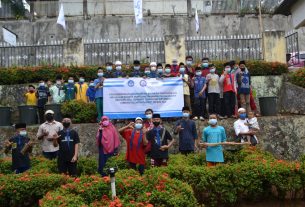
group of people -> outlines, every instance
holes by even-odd
[[[181,77],[183,82],[184,106],[188,106],[191,109],[194,121],[198,119],[203,120],[208,118],[208,114],[216,114],[219,119],[235,117],[236,119],[238,106],[246,109],[247,113],[252,111],[257,115],[257,109],[254,100],[251,88],[251,77],[245,61],[241,61],[237,64],[234,60],[224,64],[222,74],[217,74],[216,68],[214,64],[210,62],[209,58],[203,58],[200,64],[195,67],[192,56],[187,56],[185,65],[183,62],[178,63],[177,59],[173,59],[172,64],[167,64],[163,67],[162,63],[151,62],[146,68],[141,68],[140,61],[136,60],[133,63],[133,68],[127,64],[125,70],[132,70],[130,74],[126,74],[123,70],[121,60],[114,63],[107,62],[104,70],[100,66],[97,71],[97,78],[90,80],[88,85],[85,80],[85,75],[78,76],[78,82],[75,82],[74,77],[69,77],[66,84],[61,75],[57,75],[55,84],[41,80],[37,89],[32,85],[29,86],[28,91],[25,95],[27,105],[37,105],[41,124],[44,122],[44,107],[47,102],[58,103],[75,99],[87,102],[96,102],[98,115],[97,120],[99,122],[103,115],[103,84],[106,78],[126,78],[131,77],[158,78]]]
[[[206,156],[207,166],[214,166],[224,162],[223,151],[222,145],[238,145],[247,144],[256,145],[258,141],[255,134],[259,131],[259,126],[256,118],[252,112],[246,113],[246,109],[242,108],[238,109],[239,118],[234,124],[234,128],[236,136],[239,140],[234,142],[227,142],[226,133],[224,127],[218,125],[218,118],[217,114],[209,114],[208,126],[203,129],[201,140],[198,136],[198,130],[194,120],[190,119],[191,115],[191,110],[188,106],[182,107],[182,118],[176,122],[173,131],[166,128],[162,121],[160,114],[155,114],[152,109],[145,110],[145,121],[140,117],[120,128],[118,130],[107,116],[102,116],[96,135],[96,141],[99,153],[98,166],[98,172],[103,176],[107,175],[104,168],[108,159],[119,152],[120,143],[119,133],[127,143],[126,160],[131,168],[139,171],[142,176],[146,163],[146,158],[150,159],[150,163],[152,167],[167,166],[169,155],[168,151],[173,145],[175,141],[174,136],[178,136],[180,153],[186,155],[193,153],[200,148],[206,148]],[[73,176],[77,176],[77,164],[80,139],[77,131],[72,128],[72,121],[68,118],[64,118],[61,123],[54,120],[54,113],[51,109],[45,112],[46,121],[40,125],[37,134],[37,139],[40,140],[43,156],[48,159],[57,159],[58,167],[58,171]],[[25,123],[19,123],[15,125],[16,133],[11,139],[5,141],[5,146],[6,152],[12,151],[12,168],[15,173],[22,173],[30,169],[30,159],[29,155],[35,142],[35,139],[29,139]]]

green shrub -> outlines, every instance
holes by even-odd
[[[95,123],[96,121],[97,114],[96,105],[93,103],[86,103],[80,100],[72,100],[63,103],[61,109],[61,111],[64,117],[70,117],[74,123]]]
[[[301,87],[305,88],[305,68],[301,69],[299,69],[299,70],[295,72],[290,75],[290,82]]]

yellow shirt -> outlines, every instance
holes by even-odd
[[[77,87],[77,91],[76,98],[77,100],[81,100],[85,102],[86,104],[87,102],[87,98],[86,93],[88,88],[88,84],[86,83],[81,84],[77,83],[74,85]]]
[[[26,101],[26,105],[37,105],[37,99],[36,94],[35,92],[31,93],[29,92],[25,94]]]

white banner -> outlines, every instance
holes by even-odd
[[[17,37],[18,36],[9,30],[3,27],[3,37],[4,41],[14,46],[16,46]]]
[[[106,79],[104,83],[103,92],[103,109],[104,115],[108,116],[112,119],[121,119],[128,118],[145,117],[144,111],[149,108],[153,109],[154,113],[160,113],[162,117],[181,117],[182,113],[182,107],[184,106],[183,83],[181,78],[170,78],[160,79],[150,78],[146,79],[140,78],[115,78],[111,79]]]
[[[136,25],[141,24],[142,24],[143,19],[142,0],[134,0],[134,9],[135,15]]]

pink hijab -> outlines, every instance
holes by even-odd
[[[97,145],[101,144],[103,146],[103,150],[105,154],[109,154],[114,152],[115,149],[119,147],[120,143],[120,141],[118,133],[114,125],[112,124],[107,116],[103,116],[101,120],[99,129],[96,135],[96,137]],[[109,121],[109,122],[108,126],[103,126],[102,122],[104,121]],[[102,138],[101,143],[99,143],[100,130],[102,130]]]

